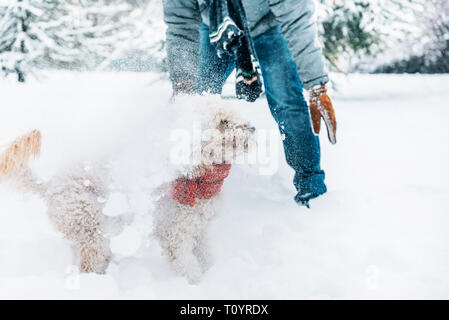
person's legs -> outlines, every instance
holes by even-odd
[[[295,201],[306,204],[308,200],[327,192],[324,182],[324,172],[320,167],[320,149],[319,138],[313,134],[308,106],[304,98],[302,84],[299,78],[296,65],[288,48],[287,42],[283,37],[278,26],[253,39],[262,72],[267,98],[271,112],[278,125],[283,138],[284,149],[287,162],[295,171],[294,184],[298,191]]]
[[[235,67],[234,59],[230,56],[219,58],[216,49],[210,44],[208,27],[202,23],[200,37],[200,45],[199,72],[195,90],[200,94],[205,92],[213,94],[221,94],[223,86]]]

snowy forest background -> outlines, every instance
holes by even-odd
[[[165,28],[162,16],[162,0],[0,0],[0,64],[2,76],[11,76],[24,83],[30,74],[39,77],[39,69],[62,69],[82,71],[94,70],[145,71],[166,71],[164,46]],[[434,73],[449,73],[449,2],[445,0],[373,0],[369,1],[319,0],[317,11],[325,55],[330,69],[337,72]]]

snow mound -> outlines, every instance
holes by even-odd
[[[112,219],[125,219],[127,226],[110,240],[115,257],[105,275],[79,275],[74,267],[70,247],[52,227],[45,213],[45,203],[36,197],[0,184],[0,298],[146,298],[150,299],[195,298],[253,299],[262,298],[449,298],[448,212],[449,176],[447,142],[449,138],[447,76],[386,76],[352,75],[346,78],[335,77],[338,91],[332,93],[339,123],[339,143],[333,148],[322,134],[322,165],[326,172],[327,194],[311,203],[311,210],[297,207],[293,201],[292,170],[286,165],[282,151],[276,154],[277,168],[269,174],[261,174],[258,165],[235,165],[223,187],[220,214],[211,226],[210,238],[214,264],[199,285],[190,285],[172,272],[151,235],[152,190],[175,176],[180,168],[166,160],[170,150],[170,130],[183,126],[188,129],[198,115],[192,111],[195,106],[189,99],[170,104],[170,84],[165,81],[149,83],[159,76],[151,74],[53,73],[44,82],[21,85],[0,81],[2,104],[0,110],[0,149],[17,136],[36,127],[43,133],[42,156],[31,165],[44,180],[75,162],[85,162],[108,158],[112,174],[112,194],[105,212]],[[231,104],[258,129],[278,131],[265,102],[262,98],[253,104],[230,100]]]

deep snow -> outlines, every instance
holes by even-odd
[[[211,226],[210,239],[215,262],[199,285],[189,285],[186,280],[173,274],[155,242],[148,234],[151,230],[151,199],[148,194],[150,190],[173,175],[173,168],[166,162],[167,144],[165,132],[184,124],[182,116],[189,118],[188,105],[183,113],[168,106],[169,84],[154,74],[84,74],[56,73],[43,80],[22,85],[0,80],[0,149],[16,136],[32,128],[43,130],[44,142],[42,156],[31,165],[44,180],[72,162],[106,153],[120,154],[113,166],[117,188],[106,208],[109,216],[133,211],[136,219],[111,244],[116,256],[106,275],[78,275],[72,261],[70,247],[52,227],[46,215],[44,202],[33,195],[25,195],[7,185],[0,185],[0,298],[143,298],[156,299],[237,298],[449,298],[449,153],[448,148],[449,76],[402,76],[368,75],[332,76],[339,90],[331,93],[336,107],[338,123],[338,144],[332,147],[322,133],[322,165],[325,170],[329,193],[311,203],[312,210],[297,207],[293,201],[292,170],[285,164],[282,153],[278,154],[279,169],[272,175],[261,175],[256,165],[235,165],[223,188],[221,212]],[[260,129],[276,130],[265,100],[250,105],[232,100],[240,112]],[[230,85],[225,94],[233,93]]]

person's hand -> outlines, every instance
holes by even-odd
[[[327,90],[325,85],[320,85],[309,89],[310,99],[310,111],[311,117],[314,133],[318,135],[320,133],[321,121],[322,117],[326,125],[329,140],[332,144],[336,144],[336,134],[337,124],[336,120],[335,113],[331,100],[327,94]]]

